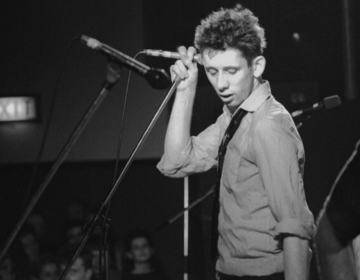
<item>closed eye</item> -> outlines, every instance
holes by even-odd
[[[216,69],[210,68],[206,68],[206,72],[213,76],[214,75],[216,75],[218,71]]]
[[[238,69],[236,68],[228,68],[227,71],[229,74],[236,74],[238,71]]]

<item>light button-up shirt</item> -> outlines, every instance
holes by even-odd
[[[303,176],[305,156],[302,142],[292,118],[285,108],[275,100],[271,94],[269,82],[261,85],[239,106],[248,112],[228,145],[224,161],[220,190],[219,235],[218,247],[220,256],[216,265],[216,270],[229,275],[267,275],[284,271],[284,264],[282,246],[280,235],[284,233],[292,234],[309,240],[315,232],[314,218],[307,205],[303,185]],[[191,138],[180,159],[176,162],[169,161],[165,153],[158,165],[159,170],[166,175],[172,177],[183,177],[194,173],[206,171],[217,165],[218,148],[231,118],[229,110],[224,105],[224,110],[215,123],[196,136]]]

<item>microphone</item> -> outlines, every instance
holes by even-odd
[[[341,103],[341,101],[338,95],[335,95],[325,98],[320,102],[313,104],[313,106],[308,108],[295,111],[291,114],[293,118],[303,116],[301,115],[312,113],[312,112],[324,109],[331,109],[340,105]]]
[[[174,52],[158,50],[145,49],[139,53],[142,53],[151,56],[162,57],[176,59],[178,60],[181,59],[180,54],[176,52]],[[201,64],[200,55],[196,54],[194,57],[194,61],[195,61],[200,64]]]
[[[153,88],[160,89],[164,89],[168,87],[170,79],[167,73],[162,69],[151,68],[148,66],[138,61],[115,49],[93,38],[89,37],[85,35],[80,36],[80,40],[90,48],[97,50],[109,57],[109,59],[115,62],[125,66],[130,69],[145,77],[149,83]]]

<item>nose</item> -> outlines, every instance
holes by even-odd
[[[219,72],[217,82],[217,87],[220,92],[221,92],[227,89],[229,85],[227,79],[227,78],[225,74],[221,72]]]

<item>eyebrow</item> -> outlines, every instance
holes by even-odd
[[[224,70],[233,69],[239,69],[242,67],[236,66],[226,66],[225,68],[224,66]]]
[[[205,67],[205,70],[218,70],[216,68],[212,67]]]
[[[223,68],[224,70],[235,69],[239,69],[242,67],[236,66],[227,66]],[[210,67],[205,67],[205,70],[213,70],[211,69],[215,70],[219,70],[215,67],[209,66]]]

